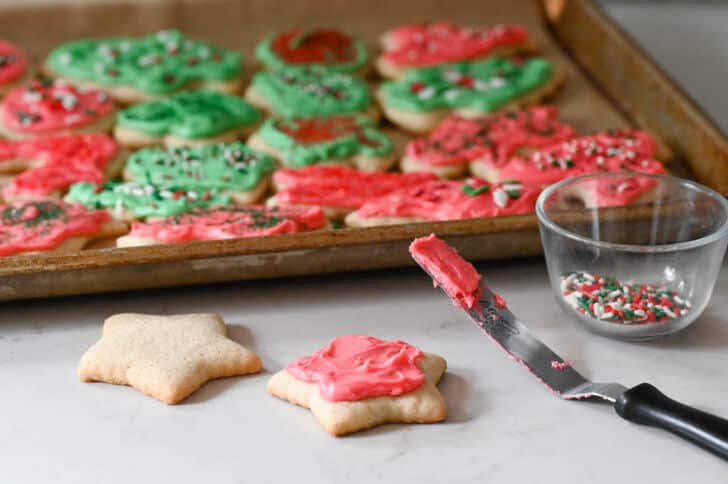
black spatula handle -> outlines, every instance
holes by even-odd
[[[699,410],[671,399],[662,393],[655,387],[647,383],[642,383],[624,392],[616,399],[615,410],[624,419],[636,423],[664,429],[689,441],[715,454],[728,461],[728,420],[716,416]]]

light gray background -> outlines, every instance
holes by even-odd
[[[0,316],[0,483],[186,483],[343,482],[452,483],[459,482],[595,484],[619,482],[726,483],[727,464],[659,431],[634,426],[619,420],[607,404],[559,401],[510,360],[463,318],[417,269],[401,270],[124,294],[2,304]],[[265,395],[265,380],[292,359],[316,348],[334,336],[352,332],[368,333],[384,338],[400,338],[447,357],[450,367],[441,385],[451,410],[445,424],[424,426],[389,425],[342,439],[330,438],[306,411]],[[728,363],[728,267],[722,271],[711,305],[695,325],[679,335],[643,345],[617,342],[590,335],[562,316],[549,293],[544,266],[540,259],[478,264],[479,268],[537,334],[594,380],[615,380],[628,385],[650,380],[672,395],[713,412],[728,415],[726,367]],[[171,408],[128,388],[77,382],[74,371],[81,353],[99,337],[102,319],[121,310],[158,313],[218,311],[232,327],[232,337],[261,353],[266,369],[261,375],[211,382],[183,404]],[[728,126],[726,95],[728,55],[728,7],[722,6],[610,4],[609,9],[724,126]]]

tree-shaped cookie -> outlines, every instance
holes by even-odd
[[[278,117],[292,118],[325,117],[344,115],[367,114],[373,117],[376,113],[366,81],[356,77],[340,73],[333,72],[321,67],[316,66],[303,68],[286,68],[256,73],[244,97],[253,105]]]
[[[383,77],[398,79],[405,75],[409,70],[447,63],[463,61],[480,60],[489,57],[503,57],[518,53],[533,52],[535,48],[524,28],[516,25],[496,25],[492,27],[474,26],[463,26],[445,22],[435,22],[400,26],[385,33],[381,39],[383,51],[377,60],[377,69]]]
[[[319,66],[335,72],[341,72],[349,74],[361,74],[367,69],[368,55],[364,42],[348,34],[336,29],[313,28],[270,33],[256,48],[256,57],[268,68],[273,70],[288,67],[298,67]]]
[[[461,178],[469,168],[477,175],[482,164],[493,163],[498,166],[507,162],[512,156],[570,139],[577,134],[573,126],[557,120],[558,108],[551,106],[533,106],[524,110],[510,111],[470,118],[453,115],[444,120],[427,136],[411,140],[407,145],[405,155],[401,161],[402,171],[431,171],[443,178]]]
[[[533,104],[555,93],[563,81],[563,73],[545,58],[533,58],[513,60],[501,58],[491,58],[483,61],[455,63],[409,71],[405,77],[398,81],[386,81],[379,87],[378,96],[385,114],[392,122],[409,131],[420,133],[428,132],[453,111],[465,117],[473,117],[500,110]]]
[[[127,104],[164,97],[184,88],[203,88],[228,93],[234,93],[240,90],[242,66],[240,53],[188,38],[178,31],[165,30],[141,38],[123,37],[74,41],[61,45],[52,51],[45,63],[45,70],[51,74],[77,82],[102,87],[113,95],[118,101]]]
[[[36,199],[59,198],[74,183],[83,181],[97,183],[115,176],[120,172],[125,158],[124,153],[118,149],[116,143],[109,136],[101,134],[84,134],[37,138],[28,140],[0,141],[0,173],[11,176],[2,190],[2,198],[6,201]]]
[[[253,203],[266,193],[270,176],[274,170],[274,161],[269,155],[252,150],[240,142],[205,145],[200,147],[154,148],[141,149],[129,157],[124,172],[124,179],[150,183],[157,186],[185,187],[192,190],[217,190],[229,196],[238,203]]]
[[[80,249],[93,239],[116,236],[126,232],[126,224],[113,220],[105,210],[88,210],[80,204],[70,204],[55,200],[44,200],[40,201],[20,201],[0,206],[0,256],[4,256],[43,251],[68,251]]]
[[[321,229],[328,226],[328,222],[321,209],[314,207],[290,207],[284,208],[272,207],[231,205],[233,206],[216,206],[205,208],[199,208],[177,216],[134,223],[129,234],[117,239],[117,246],[122,247],[146,245],[168,244],[204,240],[221,240],[237,238],[266,236],[278,234],[301,232]]]
[[[259,131],[252,136],[249,141],[250,146],[270,154],[281,161],[285,167],[299,168],[315,164],[338,164],[354,166],[364,171],[384,171],[390,168],[394,161],[395,152],[392,140],[378,129],[375,123],[370,119],[365,117],[337,116],[326,118],[268,119]]]
[[[181,145],[192,146],[221,142],[233,141],[248,136],[261,117],[257,110],[239,97],[208,90],[184,91],[162,100],[140,103],[119,112],[114,133],[117,140],[123,145],[136,148],[146,146],[163,145],[168,147]]]

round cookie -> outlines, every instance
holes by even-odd
[[[345,220],[347,226],[356,227],[364,227],[403,224],[427,221],[441,221],[525,214],[533,212],[540,189],[522,184],[517,180],[508,180],[498,184],[491,184],[478,179],[469,179],[464,181],[444,180],[436,180],[425,182],[419,185],[394,191],[384,196],[367,201],[356,211],[348,215]]]
[[[182,146],[197,146],[214,143],[234,141],[248,136],[261,119],[260,112],[239,97],[212,91],[199,90],[181,92],[163,100],[140,103],[122,110],[118,113],[114,136],[120,144],[133,148],[162,145],[167,147]]]
[[[126,224],[113,220],[105,210],[88,210],[80,204],[69,204],[54,200],[43,200],[41,201],[20,201],[0,206],[0,256],[5,256],[41,252],[58,252],[82,249],[89,242],[95,239],[120,235],[127,231]]]
[[[321,165],[330,164],[352,166],[364,171],[386,171],[395,163],[395,151],[394,144],[388,136],[379,130],[372,120],[365,117],[338,116],[328,118],[268,119],[263,125],[260,130],[251,136],[248,143],[253,148],[270,154],[280,161],[285,167],[300,168],[316,164]]]
[[[101,134],[83,134],[10,141],[0,141],[0,172],[11,175],[2,190],[2,197],[4,201],[60,198],[73,183],[82,182],[99,183],[118,175],[125,160],[125,154],[109,136]]]
[[[204,89],[233,94],[240,91],[242,84],[242,62],[240,53],[188,38],[177,30],[165,30],[140,38],[128,37],[82,40],[66,43],[52,50],[43,67],[49,74],[87,85],[105,89],[122,104],[153,100],[168,96],[182,89]]]
[[[193,190],[218,190],[222,193],[229,196],[237,203],[245,204],[254,203],[262,197],[267,190],[270,177],[275,168],[273,159],[269,156],[250,149],[240,142],[207,145],[199,147],[155,148],[147,148],[139,150],[129,157],[123,175],[126,180],[143,181],[159,186],[183,187]]]
[[[117,246],[122,247],[176,243],[205,240],[222,240],[235,238],[252,237],[317,230],[327,227],[328,223],[321,209],[315,207],[303,208],[269,208],[258,206],[218,206],[214,207],[194,209],[189,213],[169,218],[150,220],[144,223],[134,223],[129,234],[116,240]]]
[[[469,168],[477,174],[481,165],[492,163],[498,166],[502,165],[515,155],[523,155],[534,149],[554,144],[572,138],[576,135],[576,130],[570,125],[557,120],[558,110],[555,106],[533,106],[523,110],[505,112],[473,118],[466,118],[456,115],[450,116],[444,120],[427,136],[411,140],[406,147],[406,152],[400,163],[402,171],[430,171],[442,178],[460,178],[466,174]]]
[[[319,66],[331,71],[359,75],[366,73],[369,58],[367,50],[362,41],[348,34],[336,29],[299,29],[269,34],[256,48],[256,58],[269,69],[275,70],[280,68]]]
[[[286,68],[256,73],[245,94],[245,99],[253,105],[277,117],[292,118],[328,117],[342,115],[357,115],[362,114],[377,118],[377,112],[370,94],[368,84],[362,79],[349,75],[333,72],[321,67],[308,67],[304,68]]]
[[[0,98],[9,91],[15,88],[27,78],[28,71],[27,60],[25,54],[21,49],[6,41],[0,39]]]
[[[386,117],[401,128],[416,133],[427,133],[446,117],[453,112],[465,117],[474,117],[501,110],[506,110],[534,104],[556,93],[564,81],[564,73],[546,58],[530,58],[518,61],[501,58],[492,58],[482,61],[450,64],[409,71],[405,77],[398,81],[387,81],[381,84],[377,95]]]
[[[382,77],[393,79],[400,79],[410,70],[441,64],[463,61],[481,60],[490,57],[504,57],[519,53],[534,53],[536,49],[524,28],[516,25],[497,25],[492,27],[472,26],[461,26],[446,22],[436,22],[401,26],[386,32],[381,38],[382,52],[376,62],[377,70]]]
[[[115,109],[113,101],[107,93],[98,90],[82,88],[59,79],[54,80],[35,80],[14,89],[5,96],[0,104],[0,136],[12,139],[32,138],[53,135],[89,133],[106,133],[111,131],[115,117]]]

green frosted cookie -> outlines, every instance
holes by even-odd
[[[135,218],[143,219],[149,217],[168,217],[188,212],[196,208],[231,204],[230,197],[215,190],[207,190],[200,188],[190,188],[176,187],[171,185],[163,187],[141,182],[123,182],[111,181],[99,184],[83,182],[73,184],[65,198],[66,202],[77,202],[93,209],[105,209],[121,212],[128,212]]]

